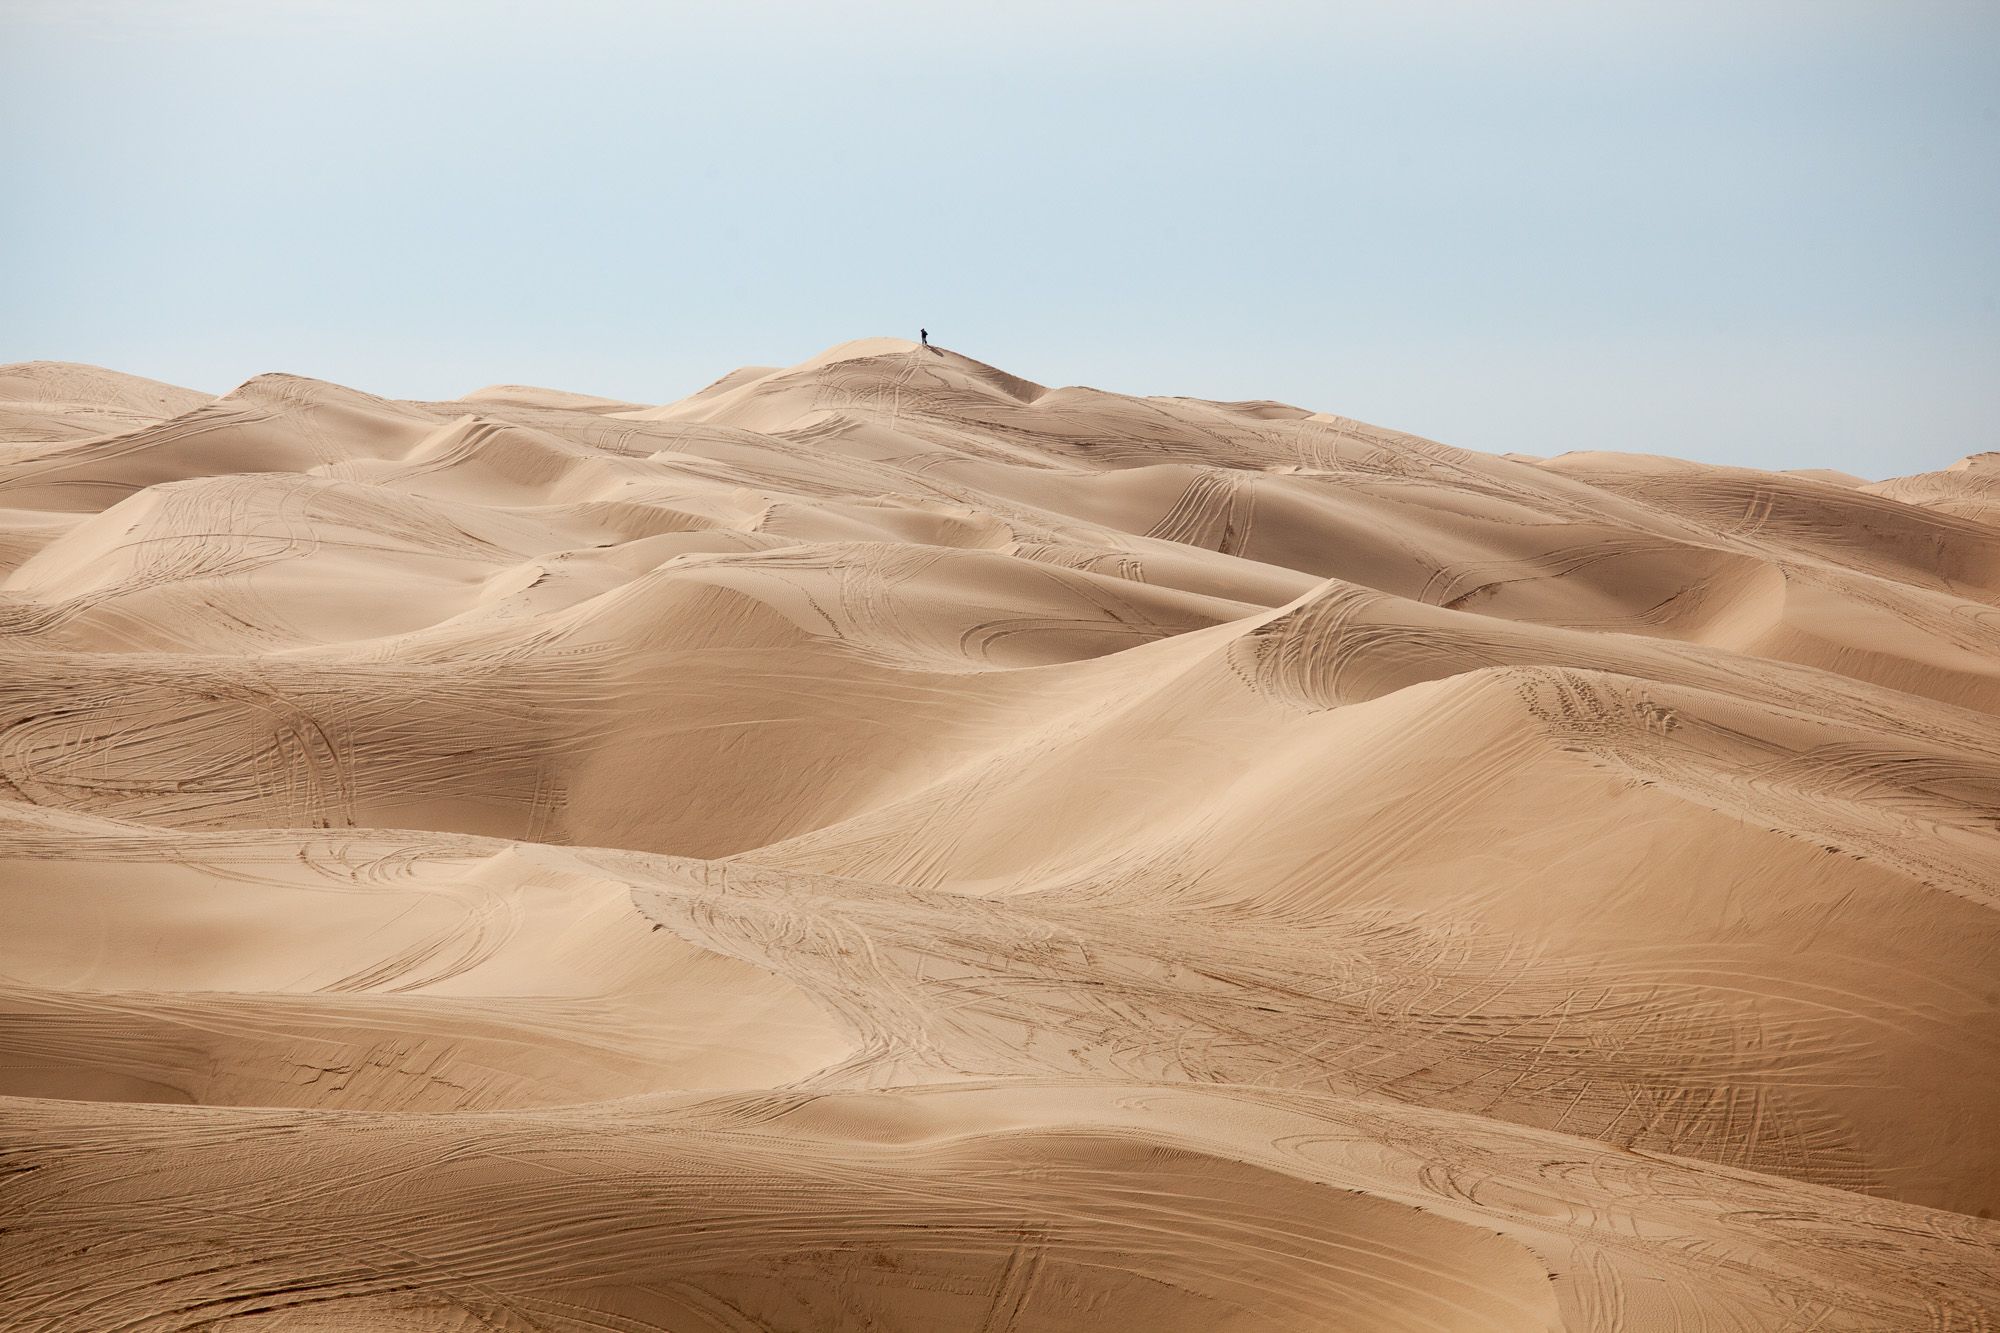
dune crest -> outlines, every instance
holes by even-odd
[[[11,1329],[1288,1329],[1982,1329],[2000,1316],[2000,476],[1995,454],[1884,483],[1603,453],[1495,457],[1280,402],[1147,398],[1035,383],[953,351],[884,338],[845,343],[793,367],[749,366],[663,405],[503,383],[443,402],[397,401],[298,375],[262,375],[219,397],[59,362],[0,367],[0,1079],[8,1226],[0,1252],[0,1323]]]

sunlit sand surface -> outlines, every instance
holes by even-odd
[[[215,397],[89,367],[37,363],[0,370],[0,1327],[49,1331],[702,1330],[1983,1330],[2000,1313],[2000,455],[1885,483],[1605,453],[1498,458],[1295,407],[1044,388],[954,353],[876,338],[782,369],[752,366],[665,407],[513,385],[414,403],[284,374]]]

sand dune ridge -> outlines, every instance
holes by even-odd
[[[220,397],[60,362],[0,368],[0,1117],[0,1324],[20,1329],[1685,1329],[1978,1329],[2000,1319],[2000,917],[2000,474],[1991,455],[1884,483],[1603,453],[1497,458],[1288,404],[1143,397],[1038,384],[948,350],[863,338],[790,367],[747,366],[672,404],[499,383],[447,402],[396,401],[300,375],[260,375]]]

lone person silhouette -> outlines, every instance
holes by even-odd
[[[920,328],[920,338],[923,345],[927,350],[930,346],[928,339],[928,331],[924,328]]]

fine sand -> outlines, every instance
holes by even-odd
[[[2000,1311],[2000,454],[1880,484],[1829,471],[1771,473],[1609,453],[1494,457],[1295,407],[1043,388],[957,354],[877,338],[784,369],[751,366],[665,407],[507,384],[447,402],[402,402],[284,374],[214,397],[83,365],[0,367],[0,1329],[60,1331],[609,1330],[1507,1330],[1989,1330]]]

